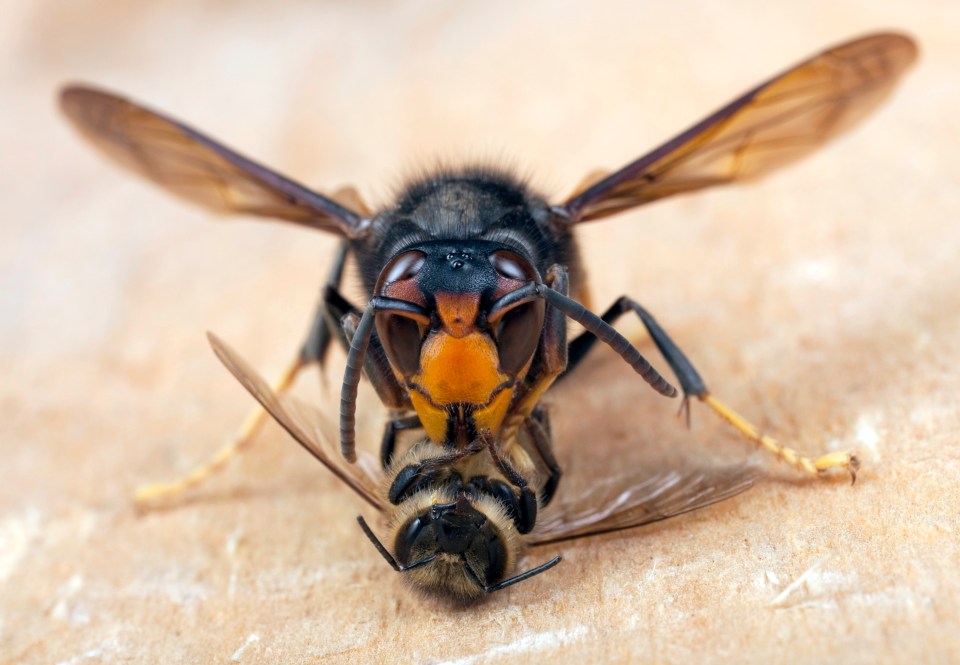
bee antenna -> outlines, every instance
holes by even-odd
[[[469,576],[473,582],[487,593],[492,593],[528,579],[549,569],[555,566],[563,559],[560,555],[534,568],[491,586],[484,585],[469,565],[465,564],[465,568]]]
[[[436,553],[412,564],[405,566],[400,565],[396,560],[384,546],[367,524],[362,516],[358,516],[357,520],[362,530],[378,551],[393,569],[398,572],[401,572],[421,567],[433,561],[437,557]]]

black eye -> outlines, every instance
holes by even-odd
[[[412,250],[401,254],[393,259],[384,269],[381,273],[381,285],[387,285],[394,282],[411,278],[418,274],[424,263],[426,257],[421,251]]]
[[[428,516],[417,516],[412,519],[398,532],[394,546],[396,559],[402,565],[410,564],[413,555],[413,551],[416,547],[418,558],[424,551],[428,552],[436,550],[436,540],[435,525]]]
[[[540,339],[544,320],[545,304],[543,300],[537,299],[514,308],[503,315],[496,328],[496,336],[501,370],[510,375],[517,375],[534,354]]]
[[[494,584],[502,580],[506,571],[507,557],[507,553],[502,540],[495,533],[488,536],[486,545],[487,563],[486,577],[488,586]]]
[[[486,524],[472,541],[466,564],[484,584],[491,586],[503,580],[507,568],[508,556],[504,541],[500,534],[492,527]]]
[[[521,281],[527,281],[533,278],[535,273],[531,265],[518,255],[512,252],[505,250],[499,250],[488,257],[495,270],[502,276],[512,280]]]
[[[392,366],[405,376],[409,376],[418,373],[420,369],[421,328],[417,321],[401,315],[390,313],[378,313],[376,317],[377,335]]]

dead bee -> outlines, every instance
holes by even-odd
[[[907,36],[875,34],[834,47],[761,84],[656,149],[610,175],[591,177],[564,202],[553,206],[506,173],[481,169],[442,171],[408,186],[393,205],[372,213],[351,189],[327,198],[236,153],[179,122],[107,93],[78,85],[61,92],[61,107],[82,133],[117,161],[182,197],[218,210],[279,219],[338,234],[343,240],[309,336],[295,362],[275,386],[283,392],[303,366],[322,359],[333,337],[350,346],[341,395],[340,440],[344,458],[354,460],[356,390],[363,370],[395,417],[387,424],[380,453],[384,467],[390,463],[397,429],[422,426],[437,445],[461,450],[482,435],[511,442],[555,379],[578,364],[598,338],[612,347],[662,395],[677,393],[611,324],[624,313],[636,313],[679,380],[687,410],[690,396],[701,400],[753,442],[812,475],[839,466],[854,475],[859,463],[851,452],[838,452],[811,459],[767,436],[711,394],[693,364],[640,304],[624,295],[599,317],[580,304],[586,291],[572,228],[665,197],[760,176],[803,156],[864,117],[885,98],[916,57],[916,46]],[[369,301],[361,309],[350,304],[338,291],[346,256],[355,256]],[[220,464],[257,426],[254,419],[218,459]],[[566,318],[581,324],[586,332],[567,343]],[[211,465],[172,487],[175,492],[209,473]],[[148,488],[140,498],[152,498],[172,489]],[[560,474],[557,467],[543,492],[552,493]]]
[[[674,472],[646,478],[634,475],[604,479],[594,484],[588,493],[563,503],[560,509],[533,524],[530,505],[536,510],[536,494],[525,490],[518,498],[509,485],[536,488],[537,477],[526,478],[517,473],[504,458],[502,451],[522,449],[522,445],[505,445],[485,435],[461,448],[439,447],[426,438],[413,445],[385,470],[371,456],[362,452],[354,465],[345,463],[333,444],[337,429],[318,410],[287,395],[279,395],[234,351],[211,333],[209,339],[218,357],[238,380],[299,443],[372,507],[386,515],[389,549],[360,516],[357,521],[370,541],[394,570],[405,573],[405,580],[418,591],[446,600],[470,602],[550,569],[562,560],[560,555],[517,575],[513,573],[525,548],[636,527],[710,505],[748,489],[760,474],[754,467],[740,465],[726,470],[713,469],[709,474],[684,475]],[[518,437],[536,435],[536,415],[517,432]]]

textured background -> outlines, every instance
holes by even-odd
[[[795,662],[935,661],[960,650],[960,547],[957,543],[960,418],[960,199],[957,131],[960,6],[956,2],[817,1],[786,10],[767,2],[706,3],[445,3],[57,2],[6,1],[0,33],[0,215],[0,660],[20,662],[351,662],[359,660],[483,663],[504,659]],[[761,79],[823,46],[869,30],[892,27],[909,31],[922,43],[922,61],[890,104],[854,134],[762,184],[679,198],[581,231],[598,307],[627,291],[653,310],[700,366],[715,391],[769,431],[811,452],[856,447],[866,463],[858,483],[804,481],[766,459],[773,476],[734,501],[649,529],[544,549],[527,562],[564,553],[563,567],[457,612],[414,597],[367,543],[353,519],[364,507],[272,425],[248,454],[178,508],[137,516],[129,494],[140,483],[177,477],[217,448],[251,403],[213,356],[202,332],[214,329],[269,375],[281,369],[300,340],[333,244],[328,238],[276,224],[219,223],[110,168],[75,137],[54,110],[53,93],[64,80],[81,79],[112,87],[171,112],[265,162],[326,190],[354,182],[373,203],[386,200],[403,175],[438,158],[479,157],[512,163],[557,199],[589,170],[628,161]],[[568,493],[617,468],[669,466],[671,456],[747,460],[751,450],[701,408],[689,432],[672,416],[676,405],[657,398],[606,353],[551,397]]]

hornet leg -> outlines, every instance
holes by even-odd
[[[252,409],[232,437],[205,463],[194,468],[183,477],[173,482],[142,485],[135,490],[134,499],[138,507],[146,509],[156,504],[174,499],[223,469],[231,459],[249,445],[268,418],[267,412],[259,405]],[[322,365],[333,334],[339,334],[339,321],[335,332],[330,329],[327,298],[323,297],[318,307],[306,339],[296,357],[270,386],[278,396],[289,390],[302,370],[314,362]],[[331,289],[335,290],[341,282],[348,249],[347,242],[340,242],[324,290],[324,296]]]
[[[635,312],[676,376],[684,393],[682,408],[689,422],[690,417],[689,400],[692,395],[706,404],[719,416],[757,446],[773,454],[790,465],[811,475],[818,475],[830,468],[842,468],[847,470],[855,482],[859,461],[852,452],[834,452],[812,459],[770,437],[711,394],[701,376],[687,357],[647,311],[635,301],[623,295],[601,317],[606,323],[611,323],[627,312]],[[568,352],[569,362],[568,369],[573,369],[583,358],[597,340],[591,333],[583,333],[571,342]]]

